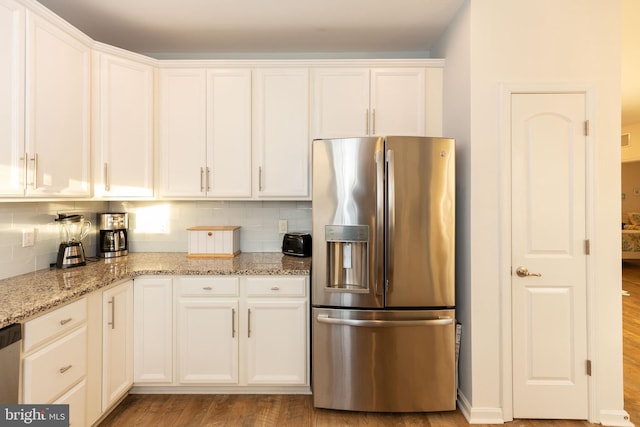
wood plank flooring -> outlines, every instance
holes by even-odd
[[[466,420],[459,410],[448,412],[408,414],[364,413],[318,409],[313,407],[312,396],[304,395],[129,395],[100,425],[100,427],[142,427],[146,426],[161,427],[239,426],[243,427],[256,426],[332,427],[337,426],[371,427],[380,426],[398,426],[450,427],[467,426]],[[634,423],[640,423],[640,261],[624,262],[623,275],[623,289],[630,294],[623,297],[624,351],[624,384],[625,408]],[[585,421],[563,420],[515,420],[507,425],[511,427],[583,427],[596,425]]]

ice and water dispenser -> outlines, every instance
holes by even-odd
[[[325,230],[325,238],[327,246],[327,288],[337,290],[347,290],[351,292],[368,291],[369,287],[368,280],[368,259],[369,227],[365,225],[326,225]]]

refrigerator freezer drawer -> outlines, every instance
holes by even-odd
[[[375,310],[346,310],[313,308],[313,386],[314,406],[321,408],[360,411],[383,412],[417,412],[454,410],[456,406],[455,333],[455,310],[419,310],[403,311]]]

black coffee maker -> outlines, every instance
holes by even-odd
[[[123,256],[128,254],[128,238],[127,234],[128,224],[128,213],[102,213],[98,215],[99,237],[97,245],[97,256],[104,258]]]

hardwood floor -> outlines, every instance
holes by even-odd
[[[629,414],[631,419],[636,425],[640,425],[640,260],[623,262],[623,291],[629,295],[623,297],[623,356],[625,409]]]
[[[145,426],[162,427],[183,426],[187,427],[212,426],[283,426],[308,427],[360,426],[364,427],[383,426],[399,426],[452,427],[469,425],[459,410],[448,412],[407,414],[363,413],[327,410],[313,408],[312,396],[302,395],[129,395],[100,425],[100,427],[141,427]],[[629,295],[623,297],[624,351],[624,384],[625,408],[634,423],[640,423],[640,261],[624,262],[623,275],[623,288]],[[582,427],[595,425],[584,421],[562,420],[516,420],[506,425],[513,427]]]

